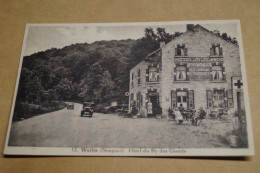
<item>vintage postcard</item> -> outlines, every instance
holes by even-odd
[[[220,20],[218,21],[195,21],[173,22],[139,23],[60,24],[28,24],[26,27],[19,69],[4,152],[5,155],[49,155],[72,156],[221,156],[248,156],[254,154],[254,149],[248,91],[240,24],[239,20]]]

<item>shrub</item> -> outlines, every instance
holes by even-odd
[[[58,110],[63,108],[66,107],[66,104],[62,102],[50,102],[52,103],[47,102],[43,102],[41,106],[33,104],[30,104],[26,102],[17,102],[15,106],[14,114],[13,117],[13,121],[18,121],[24,119],[31,118],[29,117],[35,116],[37,115],[46,113]]]

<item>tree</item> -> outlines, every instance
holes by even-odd
[[[228,37],[226,33],[224,33],[221,35],[222,39],[223,39],[227,41],[228,41]]]
[[[65,78],[64,79],[63,78],[55,88],[55,90],[59,95],[61,100],[69,100],[71,97],[73,93],[72,88],[72,83],[69,79]]]
[[[44,92],[44,88],[42,86],[38,76],[36,76],[26,84],[26,88],[28,89],[28,97],[29,101],[35,103],[40,104],[42,93]]]

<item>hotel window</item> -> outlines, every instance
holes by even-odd
[[[175,55],[178,56],[187,56],[187,47],[186,49],[184,44],[180,45],[182,44],[177,44],[177,48],[175,48]]]
[[[140,81],[141,71],[139,68],[138,73],[138,85],[140,85]]]
[[[219,55],[223,55],[223,52],[221,46],[220,48],[220,44],[212,44],[212,47],[210,49],[210,55],[213,56]]]
[[[223,76],[223,67],[221,66],[213,66],[212,69],[212,79],[215,80],[223,80],[224,79]]]
[[[216,107],[222,107],[220,108],[225,107],[225,103],[224,98],[225,98],[224,94],[224,90],[216,90],[216,88],[213,92],[213,106]]]
[[[176,72],[176,80],[179,81],[183,81],[187,79],[187,71],[185,66],[177,66],[175,70]]]
[[[146,81],[149,82],[155,82],[159,81],[159,67],[151,67],[153,66],[149,67],[146,71]]]

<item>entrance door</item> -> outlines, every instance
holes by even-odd
[[[149,99],[152,104],[153,115],[155,115],[157,107],[159,106],[159,97],[157,92],[149,92],[148,95],[149,95]]]
[[[187,106],[187,92],[185,91],[181,91],[177,92],[177,107],[180,107],[181,103],[183,106],[184,107],[186,108]]]

